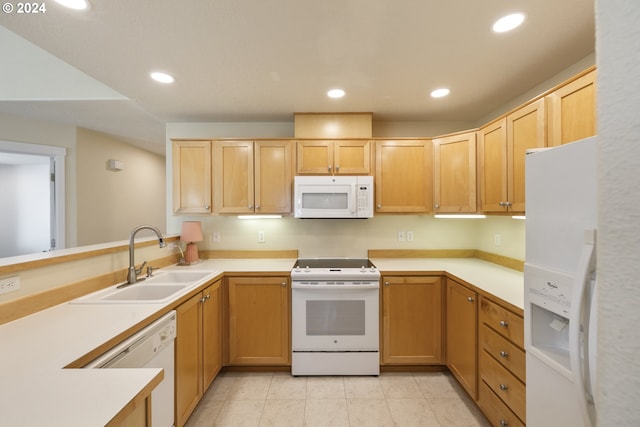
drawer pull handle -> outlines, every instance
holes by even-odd
[[[500,426],[503,427],[508,427],[509,424],[507,420],[501,419],[500,422]]]
[[[499,387],[501,391],[506,391],[508,390],[508,386],[505,384],[500,384]]]
[[[500,351],[499,354],[502,358],[507,358],[509,355],[509,353],[505,351]]]
[[[508,326],[508,322],[504,320],[501,320],[500,322],[500,326],[504,328],[507,328]]]

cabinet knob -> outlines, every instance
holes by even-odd
[[[471,303],[474,302],[474,298],[470,296],[468,298],[467,296],[467,301]]]
[[[206,204],[208,205],[205,205],[204,208],[208,210],[209,208],[210,210],[210,205]]]
[[[328,171],[331,172],[332,170],[332,166],[330,165],[328,165]]]
[[[506,206],[506,203],[501,201],[500,203],[499,201],[499,206],[503,207]]]
[[[206,302],[206,298],[204,296],[200,299],[200,303],[204,303]]]
[[[506,203],[505,201],[505,206],[509,207],[512,206],[512,203],[508,201]]]
[[[390,286],[390,282],[386,281],[384,282],[386,283],[384,283],[386,287],[389,287]]]
[[[499,387],[501,391],[506,391],[508,390],[508,386],[505,384],[500,384]]]
[[[500,422],[500,427],[508,427],[509,424],[507,420],[501,419]]]
[[[502,358],[507,358],[509,355],[509,353],[505,351],[500,351],[499,354]]]
[[[439,209],[440,205],[439,207],[439,204],[435,204],[434,207],[435,209]]]
[[[506,328],[508,327],[508,322],[504,320],[501,320],[499,324],[500,324],[501,327]]]
[[[383,205],[379,204],[377,206],[378,209],[382,208],[382,206]]]
[[[258,210],[262,207],[260,205],[256,205],[255,208],[257,210]]]
[[[287,284],[286,281],[283,281],[281,284],[282,287],[286,287]]]
[[[249,210],[253,209],[253,205],[249,204],[248,207],[248,209],[251,209]]]

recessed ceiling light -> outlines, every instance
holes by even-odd
[[[56,2],[65,7],[76,10],[85,10],[89,9],[89,4],[88,0],[55,0]]]
[[[434,98],[440,98],[449,95],[450,91],[448,88],[438,88],[440,89],[433,90],[430,95]]]
[[[175,78],[169,74],[162,72],[152,72],[150,75],[152,79],[156,81],[161,83],[168,84],[175,82]]]
[[[327,96],[331,98],[341,98],[345,96],[345,91],[341,89],[332,89],[327,92]]]
[[[494,32],[500,33],[510,31],[516,28],[522,24],[525,18],[524,14],[520,13],[514,13],[503,17],[499,19],[494,23],[492,28]]]

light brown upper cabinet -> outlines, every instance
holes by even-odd
[[[549,110],[548,114],[549,146],[557,146],[595,135],[596,131],[596,70],[591,71],[564,85],[554,91],[547,96]]]
[[[468,132],[466,133],[439,138],[433,140],[434,156],[434,211],[438,213],[468,213],[477,211],[476,170],[476,132]]]
[[[291,209],[292,167],[292,142],[288,140],[255,141],[229,141],[219,140],[213,142],[213,157],[214,207],[215,213],[232,214],[289,213]]]
[[[297,174],[325,175],[369,175],[371,171],[371,144],[369,140],[308,140],[308,141],[297,141]]]
[[[433,159],[433,150],[431,140],[387,140],[383,141],[376,141],[376,154],[375,187],[376,213],[418,213],[431,212],[433,204],[433,173],[432,169]]]
[[[173,213],[178,214],[208,214],[212,212],[211,171],[211,141],[172,141],[172,161]]]
[[[508,114],[505,118],[495,122],[481,129],[479,133],[480,174],[481,196],[481,208],[483,212],[507,212],[520,213],[525,211],[525,158],[527,149],[546,147],[545,108],[544,97]]]

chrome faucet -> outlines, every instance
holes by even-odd
[[[131,232],[129,238],[129,265],[127,279],[127,283],[130,284],[136,283],[138,280],[137,276],[142,270],[146,264],[146,260],[142,265],[139,270],[135,268],[134,243],[134,239],[137,232],[144,229],[148,229],[153,231],[157,235],[159,243],[159,247],[162,248],[166,246],[166,244],[162,235],[158,228],[150,225],[141,225],[134,228]]]

